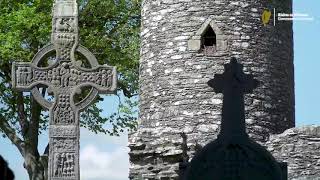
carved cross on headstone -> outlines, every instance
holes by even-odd
[[[49,147],[48,180],[60,180],[64,179],[73,180],[80,180],[79,163],[79,113],[91,103],[99,93],[112,93],[116,90],[117,76],[115,67],[104,65],[99,65],[94,55],[81,45],[78,45],[78,6],[75,0],[55,0],[53,7],[53,23],[51,44],[43,48],[36,54],[31,63],[20,62],[14,63],[12,69],[13,87],[24,92],[30,90],[37,102],[49,110],[50,119],[49,126]],[[48,92],[53,94],[55,98],[54,102],[47,101],[40,93],[38,87],[42,85],[48,86]],[[74,101],[75,95],[80,93],[82,87],[91,87],[91,90],[85,98],[79,102]],[[55,62],[47,67],[40,67],[47,56],[54,51],[56,52],[56,58]],[[81,67],[81,62],[75,58],[75,52],[79,52],[86,58],[90,65],[91,69]]]
[[[244,94],[248,93],[252,93],[252,90],[257,87],[259,81],[253,79],[253,75],[249,74],[244,74],[242,65],[238,63],[236,59],[232,57],[230,64],[225,64],[225,72],[222,74],[216,74],[214,78],[208,82],[208,85],[213,88],[216,93],[224,93],[222,112],[222,117],[221,130],[219,136],[227,138],[227,136],[231,138],[235,136],[247,136],[245,129],[245,122],[244,99]]]

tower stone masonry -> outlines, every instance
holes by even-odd
[[[192,158],[197,144],[204,145],[215,139],[220,129],[222,101],[223,95],[215,93],[206,83],[216,74],[221,74],[224,68],[223,64],[229,63],[231,57],[236,57],[240,63],[244,65],[244,72],[254,75],[260,84],[252,93],[245,96],[246,126],[249,137],[265,146],[277,158],[288,163],[289,178],[305,175],[314,176],[320,170],[308,169],[304,162],[292,158],[290,153],[297,154],[298,150],[286,148],[286,144],[291,144],[295,147],[294,143],[299,142],[299,147],[307,142],[300,139],[300,135],[309,138],[320,138],[320,132],[317,127],[295,128],[294,105],[293,29],[291,21],[280,21],[273,25],[273,14],[265,27],[261,20],[262,11],[275,7],[279,12],[292,13],[292,0],[276,1],[249,1],[227,0],[223,1],[213,0],[143,0],[142,5],[140,76],[139,125],[137,131],[129,135],[130,159],[131,165],[129,179],[178,179],[179,163],[182,159],[182,138],[180,133],[184,132],[187,136],[188,155]],[[316,165],[318,159],[313,159],[310,163]],[[311,147],[320,148],[317,144]],[[285,144],[279,144],[279,140]]]

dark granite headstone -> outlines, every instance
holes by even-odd
[[[238,63],[236,59],[232,58],[230,63],[225,65],[225,73],[215,75],[215,78],[209,81],[208,85],[213,88],[216,93],[223,93],[224,97],[223,99],[222,116],[221,129],[217,139],[206,145],[202,150],[197,153],[189,164],[185,173],[182,179],[187,180],[282,180],[287,179],[286,168],[286,164],[284,163],[279,164],[267,150],[263,147],[249,138],[246,132],[245,127],[244,94],[252,93],[253,89],[257,87],[258,81],[253,78],[253,75],[248,74],[244,74],[242,65]]]

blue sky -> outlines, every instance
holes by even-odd
[[[294,13],[306,13],[315,18],[313,21],[294,21],[294,41],[295,87],[296,109],[296,126],[315,124],[320,125],[320,113],[319,109],[320,97],[320,70],[319,72],[320,65],[319,50],[320,35],[318,34],[320,31],[320,0],[294,0]],[[127,180],[129,164],[127,142],[127,134],[124,134],[120,137],[109,137],[105,135],[91,133],[85,129],[81,129],[81,148],[80,152],[81,156],[80,160],[81,166],[81,179],[90,180]],[[0,153],[8,161],[16,176],[16,180],[28,180],[28,176],[22,165],[23,160],[17,150],[8,140],[0,137]],[[105,109],[104,116],[117,109],[117,97],[111,96],[105,98],[104,102],[99,105]],[[39,149],[42,154],[48,139],[47,135],[45,134],[40,136],[40,142]]]
[[[320,0],[294,0],[294,11],[297,13],[306,13],[313,17],[314,17],[314,21],[294,21],[294,50],[295,78],[296,110],[296,126],[300,126],[306,124],[316,124],[320,125],[320,104],[320,73],[319,69],[320,65],[319,51],[320,52],[319,46],[320,38],[319,32],[320,32]]]

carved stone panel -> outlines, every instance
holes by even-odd
[[[53,148],[52,148],[54,152],[60,152],[71,151],[75,151],[77,146],[76,147],[77,143],[77,139],[75,138],[52,138],[52,144]]]
[[[53,112],[53,124],[73,124],[75,121],[75,113],[72,109],[70,105],[70,95],[64,94],[60,94],[58,100],[58,102]]]
[[[49,128],[49,133],[50,137],[76,137],[77,135],[77,126],[67,125],[63,126],[59,125],[51,125]]]
[[[34,69],[33,72],[33,79],[31,80],[36,81],[47,81],[48,76],[47,78],[47,72],[40,70]]]
[[[26,67],[20,66],[22,67],[17,67],[16,73],[17,85],[18,86],[24,86],[28,85],[31,81],[32,77],[32,72],[31,67]]]
[[[53,176],[56,177],[74,177],[75,175],[75,153],[73,152],[65,152],[59,153],[61,152],[56,152],[55,154],[54,152],[53,165]]]
[[[66,17],[62,18],[62,17],[60,18],[56,18],[54,21],[55,27],[54,32],[56,33],[60,33],[75,32],[76,30],[76,23],[75,18],[71,17]]]

